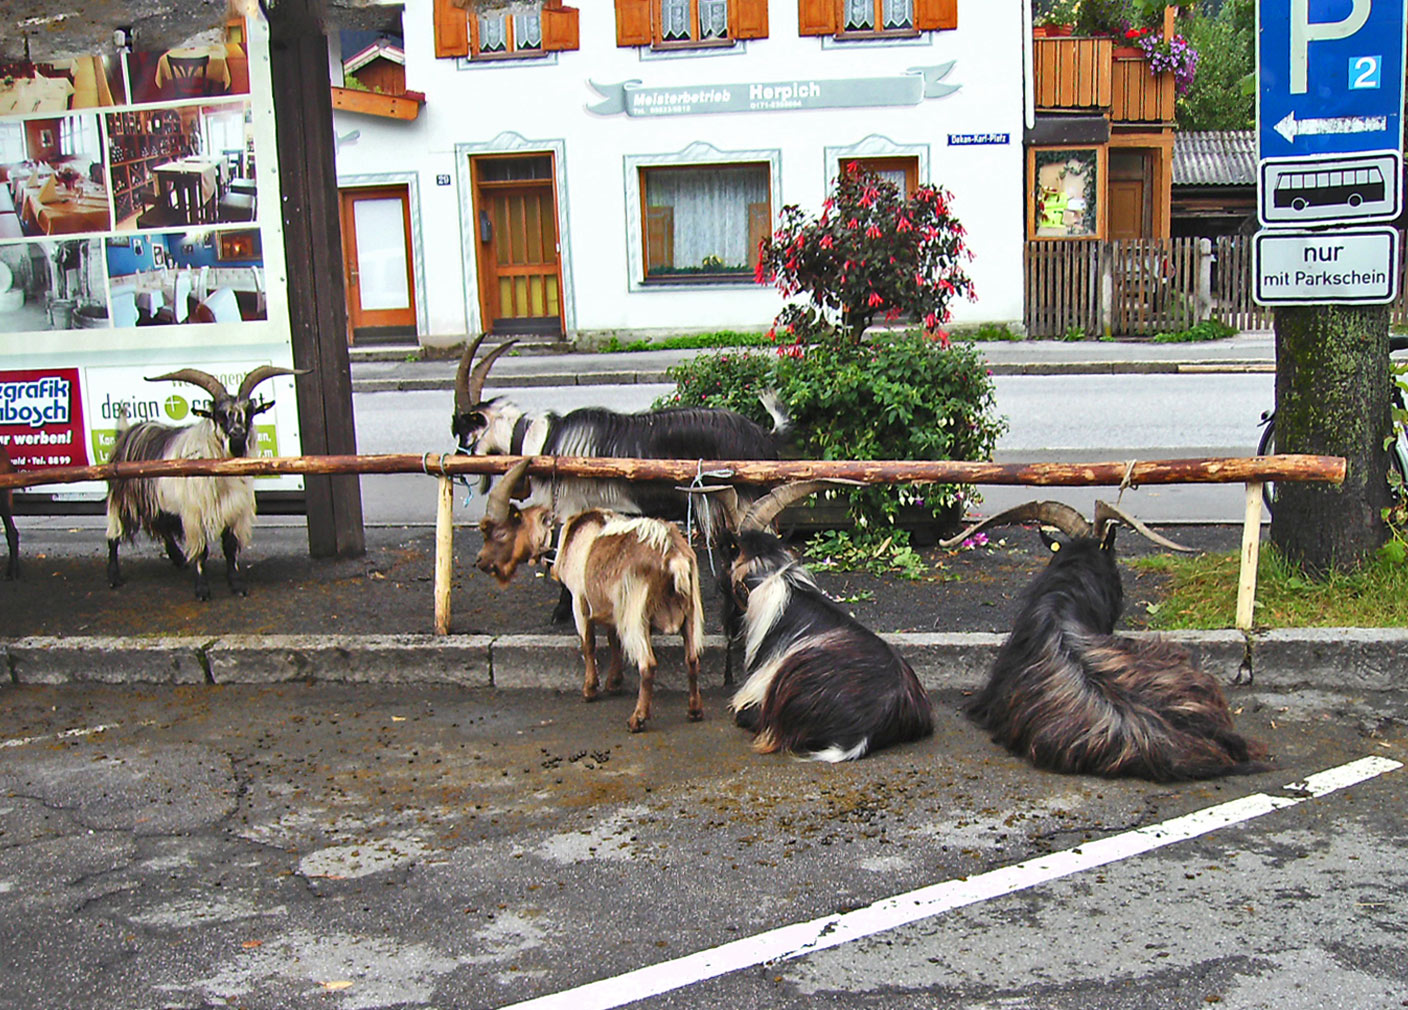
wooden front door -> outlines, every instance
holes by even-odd
[[[475,232],[481,317],[487,332],[562,334],[561,280],[553,158],[551,154],[475,157],[471,162],[474,191]]]
[[[416,336],[416,307],[410,236],[410,210],[407,186],[390,186],[340,190],[344,264],[348,307],[349,342],[370,342]]]

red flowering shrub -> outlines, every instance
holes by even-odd
[[[907,199],[892,182],[860,169],[853,162],[842,171],[819,216],[811,216],[795,205],[784,206],[776,233],[761,243],[757,280],[775,284],[785,297],[804,295],[808,302],[789,304],[775,320],[774,333],[779,340],[785,332],[790,342],[836,339],[854,344],[877,318],[892,322],[903,317],[922,323],[925,333],[947,345],[945,326],[951,316],[949,304],[954,296],[974,297],[972,284],[960,264],[971,257],[964,242],[965,228],[951,212],[949,194],[938,187],[923,186]]]

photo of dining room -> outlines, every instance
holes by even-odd
[[[109,327],[110,323],[105,298],[104,260],[101,239],[45,240],[0,245],[0,333],[10,333]]]
[[[139,51],[128,54],[128,71],[132,86],[134,104],[242,94],[249,94],[248,61],[245,46],[245,25],[242,17],[226,22],[218,42],[193,40],[178,47],[160,51]]]
[[[112,224],[97,114],[77,114],[63,117],[0,121],[0,239],[107,231]]]
[[[232,222],[254,222],[257,217],[257,197],[250,103],[240,102],[109,113],[107,117],[108,153],[118,231],[164,229]]]
[[[258,231],[192,231],[110,238],[107,243],[106,260],[113,325],[117,327],[206,323],[230,323],[267,319],[266,287],[260,235]]]
[[[0,61],[0,115],[50,114],[122,104],[126,103],[126,92],[120,64],[116,57],[107,55],[89,55],[43,63]]]

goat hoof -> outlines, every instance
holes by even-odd
[[[704,713],[702,709],[690,709],[687,714],[689,721],[697,722],[702,721],[704,717]]]
[[[627,722],[628,730],[632,733],[638,733],[642,732],[646,729],[645,720],[632,716]]]
[[[598,697],[597,691],[594,690],[590,691],[584,691],[582,697],[584,703],[591,703],[596,701]]]

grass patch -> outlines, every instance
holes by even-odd
[[[1287,628],[1322,627],[1408,627],[1408,567],[1380,557],[1351,573],[1332,573],[1323,581],[1312,581],[1283,559],[1275,549],[1264,544],[1259,560],[1254,621],[1256,627]],[[1149,627],[1160,630],[1222,629],[1234,627],[1239,565],[1238,552],[1193,556],[1153,555],[1128,561],[1133,567],[1169,577],[1168,593],[1149,613]]]
[[[771,342],[764,333],[748,333],[732,331],[716,331],[707,333],[684,334],[652,340],[642,339],[622,344],[615,335],[598,349],[603,353],[660,350],[686,350],[737,347],[757,347],[770,346]]]
[[[1160,343],[1185,342],[1200,342],[1236,336],[1237,330],[1216,319],[1206,319],[1183,331],[1157,333],[1151,340]]]

